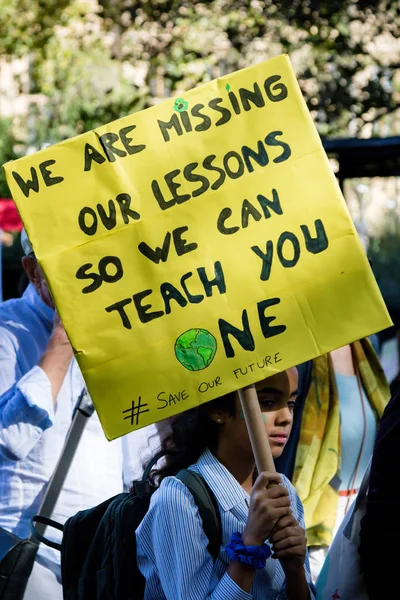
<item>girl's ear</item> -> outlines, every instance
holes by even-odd
[[[216,423],[221,425],[227,422],[228,416],[228,414],[224,411],[220,409],[216,409],[209,412],[209,416],[212,421]]]

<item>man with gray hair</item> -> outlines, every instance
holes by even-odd
[[[72,348],[54,305],[52,298],[25,231],[22,231],[21,241],[25,256],[21,259],[30,283],[21,298],[9,300],[0,305],[0,526],[21,538],[29,537],[29,524],[31,517],[37,513],[47,485],[61,453],[72,418],[75,405],[85,384],[73,354]],[[80,510],[91,507],[120,492],[139,474],[138,452],[143,444],[148,446],[149,435],[156,431],[153,426],[111,442],[106,440],[95,412],[87,423],[62,490],[52,515],[53,519],[61,523]],[[59,551],[40,545],[34,568],[25,593],[25,600],[62,600],[62,593]],[[152,450],[157,442],[155,435]],[[53,539],[60,541],[56,534]]]

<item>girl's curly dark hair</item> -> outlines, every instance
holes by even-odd
[[[227,412],[230,416],[235,416],[235,391],[212,401],[204,404],[170,418],[170,433],[162,438],[160,451],[165,455],[163,464],[160,468],[151,470],[150,480],[153,485],[158,485],[167,476],[174,475],[180,470],[186,468],[195,463],[206,448],[215,453],[217,446],[220,426],[210,418],[210,411],[220,409]]]

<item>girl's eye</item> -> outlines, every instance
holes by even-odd
[[[289,409],[293,410],[293,408],[294,410],[296,406],[296,402],[292,401],[294,402],[288,402],[288,405]]]
[[[264,399],[260,399],[260,405],[265,408],[269,408],[274,406],[276,401],[268,399],[262,400]]]

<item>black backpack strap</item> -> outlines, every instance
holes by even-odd
[[[39,523],[47,527],[51,527],[56,529],[62,532],[64,531],[64,526],[53,520],[49,518],[39,515],[35,515],[30,521],[31,537],[40,542],[52,548],[61,551],[61,544],[50,540],[46,538],[40,533],[35,529],[35,523]]]
[[[58,459],[55,469],[50,479],[38,512],[31,520],[30,525],[31,530],[30,541],[37,544],[41,542],[50,547],[60,550],[60,545],[49,540],[44,536],[47,526],[63,530],[62,525],[57,523],[49,518],[52,513],[62,489],[87,422],[95,410],[85,386],[81,392],[75,407],[72,420],[65,441],[61,454]]]
[[[140,480],[134,480],[131,485],[130,491],[133,495],[141,498],[145,498],[150,497],[154,490],[155,489],[152,485],[149,480],[149,476],[152,469],[160,459],[166,456],[168,454],[164,451],[158,451],[151,459],[145,468],[142,476]]]
[[[207,549],[215,562],[219,554],[220,548],[222,544],[222,528],[220,512],[214,495],[210,488],[203,478],[199,474],[187,469],[183,469],[176,474],[177,478],[184,483],[191,493],[199,510],[199,513],[203,523],[203,529],[209,541]]]

